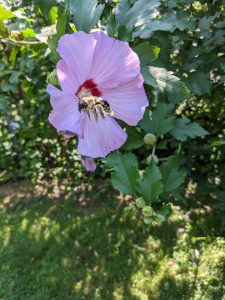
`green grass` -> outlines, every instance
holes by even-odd
[[[185,299],[202,300],[225,300],[225,239],[217,233],[217,217],[203,209],[199,213],[197,210],[190,213],[175,208],[171,217],[161,225],[148,226],[143,223],[138,213],[129,208],[128,201],[119,199],[112,191],[96,186],[89,191],[78,191],[73,198],[65,200],[61,197],[46,195],[38,195],[26,187],[21,190],[17,185],[0,188],[0,207],[0,300],[96,300],[100,299],[133,300],[181,300]],[[186,233],[178,233],[179,227],[186,228]]]

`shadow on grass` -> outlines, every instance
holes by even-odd
[[[177,230],[182,221],[176,218],[154,228],[143,224],[138,215],[126,208],[127,204],[117,199],[112,191],[95,186],[89,191],[85,190],[77,193],[73,199],[63,200],[45,195],[37,196],[25,192],[21,198],[18,193],[7,200],[3,197],[2,213],[0,219],[1,230],[0,235],[0,298],[8,300],[42,300],[73,299],[77,300],[108,299],[123,299],[127,300],[146,299],[154,300],[183,299],[182,294],[187,285],[185,280],[178,284],[175,279],[171,277],[165,272],[161,275],[156,285],[158,290],[145,293],[145,289],[149,289],[153,277],[157,274],[164,257],[170,257],[176,244]],[[175,298],[168,298],[167,290],[171,294]],[[139,281],[143,281],[141,288]],[[159,291],[160,285],[163,292]],[[187,296],[190,291],[186,290]]]

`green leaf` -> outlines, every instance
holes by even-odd
[[[4,6],[0,5],[0,22],[3,21],[8,20],[6,19],[14,18],[15,16],[13,12],[9,10],[6,10],[6,8]]]
[[[125,25],[121,25],[123,26],[119,26],[118,29],[118,39],[123,41],[127,41],[131,40],[131,31],[128,31],[128,30]]]
[[[192,93],[197,95],[210,94],[212,84],[209,78],[209,75],[205,73],[201,72],[193,72],[195,73],[190,73],[190,74],[187,80],[187,86],[191,89]]]
[[[0,36],[4,38],[7,38],[9,35],[9,29],[3,24],[4,23],[0,21]]]
[[[175,29],[175,18],[174,14],[168,15],[170,14],[166,14],[159,19],[161,20],[156,19],[153,11],[153,18],[148,18],[146,15],[145,19],[141,22],[137,20],[136,24],[136,29],[133,34],[133,38],[140,37],[138,38],[144,39],[148,39],[152,37],[155,32],[160,31],[173,32]]]
[[[8,96],[4,95],[5,94],[0,94],[0,112],[2,112],[6,113],[8,110],[9,103],[9,99]]]
[[[49,9],[48,17],[51,24],[54,24],[56,22],[58,15],[58,7],[56,6],[52,6],[50,10]]]
[[[167,161],[163,163],[160,167],[160,169],[162,176],[162,180],[164,188],[164,192],[171,192],[171,191],[176,189],[182,184],[184,180],[186,175],[184,171],[182,170],[180,170],[180,165],[178,156],[177,155],[175,156],[170,156]]]
[[[121,0],[116,7],[115,11],[115,15],[117,24],[126,26],[127,30],[133,30],[133,38],[138,37],[144,39],[148,39],[153,35],[155,31],[174,31],[176,27],[175,24],[177,17],[174,13],[175,12],[168,14],[168,12],[164,14],[160,11],[159,6],[161,5],[160,0],[140,0],[132,1],[134,3],[133,7],[130,3],[131,1],[125,0]],[[158,18],[160,14],[160,19]]]
[[[97,5],[98,4],[97,0],[68,0],[68,8],[72,15],[77,29],[79,31],[83,31],[88,33],[94,27],[98,21],[103,11],[104,7],[105,6],[101,4]]]
[[[158,137],[168,132],[174,127],[175,117],[171,115],[171,106],[167,104],[159,102],[156,107],[152,112],[146,111],[144,117],[139,124],[141,128],[147,132],[155,134]]]
[[[115,20],[115,15],[112,13],[110,13],[110,16],[108,18],[106,27],[107,33],[110,37],[114,37],[117,31],[118,27]]]
[[[185,118],[178,118],[175,122],[174,124],[174,128],[170,131],[170,134],[176,139],[180,141],[186,141],[188,137],[189,138],[192,138],[204,136],[208,134],[209,133],[205,130],[198,124],[194,122],[191,122],[189,119]]]
[[[153,61],[157,59],[160,51],[160,48],[159,48],[155,46],[150,45],[150,43],[146,42],[140,44],[133,49],[137,54],[139,56],[140,62],[142,66],[146,66],[150,65]]]
[[[158,85],[156,80],[149,72],[148,67],[145,67],[145,66],[141,68],[141,74],[143,75],[144,79],[144,83],[151,86],[155,89],[157,90],[158,89]]]
[[[57,47],[58,43],[58,37],[54,36],[52,36],[48,38],[48,47],[52,50],[50,51],[55,51]]]
[[[106,161],[109,166],[113,168],[113,172],[111,178],[112,184],[115,189],[126,194],[134,196],[136,192],[135,188],[137,179],[139,175],[138,170],[138,163],[137,159],[135,155],[130,153],[122,155],[119,151],[117,151],[112,154],[108,156]]]
[[[159,196],[163,191],[162,176],[158,167],[154,161],[152,160],[149,167],[146,168],[144,175],[142,180],[138,178],[137,185],[137,190],[142,197],[143,197],[147,204],[155,201],[159,198]]]
[[[56,0],[36,0],[36,3],[39,7],[42,13],[46,20],[48,20],[49,16],[49,12],[50,12],[52,6],[56,6],[57,4]]]
[[[60,58],[60,57],[57,51],[56,50],[56,49],[58,45],[58,37],[56,36],[50,36],[48,39],[48,47],[50,48],[51,52],[51,59],[53,62],[57,62]]]
[[[23,30],[22,33],[22,34],[24,38],[28,38],[35,37],[35,31],[34,30],[30,28],[27,28]]]
[[[56,28],[57,33],[58,37],[60,37],[65,34],[67,21],[67,14],[65,13],[63,13],[59,18],[57,21]]]
[[[225,141],[219,140],[217,141],[213,141],[215,142],[211,143],[209,147],[217,147],[223,145],[225,145]]]
[[[150,66],[151,67],[145,67],[142,69],[142,73],[144,77],[145,81],[145,83],[150,85],[157,90],[162,93],[166,93],[170,102],[173,103],[177,103],[182,101],[188,98],[190,93],[188,89],[182,81],[171,72],[163,68],[154,67]]]
[[[144,137],[143,133],[139,131],[134,127],[127,127],[127,130],[128,138],[124,146],[124,149],[128,151],[129,150],[137,149],[141,147],[144,143],[143,139]]]

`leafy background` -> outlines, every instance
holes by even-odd
[[[102,185],[111,183],[114,189],[127,195],[125,206],[132,207],[132,215],[138,217],[133,221],[142,226],[164,226],[168,216],[174,214],[174,204],[191,213],[196,209],[208,207],[218,220],[216,232],[208,232],[207,225],[200,222],[201,234],[205,236],[212,235],[217,237],[223,235],[225,222],[225,178],[224,174],[225,158],[225,105],[224,92],[225,70],[225,2],[217,0],[212,1],[174,0],[125,0],[115,1],[71,0],[59,1],[28,0],[24,1],[2,1],[0,8],[0,145],[0,179],[2,187],[8,182],[25,180],[35,185],[47,185],[49,193],[54,191],[55,184],[63,187],[63,197],[76,199],[77,187],[96,184]],[[88,32],[94,28],[106,31],[108,35],[128,42],[140,59],[141,71],[145,81],[145,89],[149,99],[149,106],[143,118],[137,127],[129,127],[121,123],[128,134],[128,140],[121,149],[111,154],[104,160],[97,160],[98,167],[95,174],[87,174],[80,163],[80,157],[76,150],[76,139],[67,140],[50,126],[47,120],[50,109],[49,98],[45,90],[48,81],[56,85],[55,65],[59,58],[56,50],[58,39],[65,33],[70,33],[80,30]],[[196,284],[198,293],[181,299],[223,299],[223,286],[204,295],[204,286],[212,286],[216,276],[209,280],[211,275]],[[198,245],[197,250],[207,248],[212,239],[206,237],[202,245]],[[212,241],[213,245],[223,248],[223,242]],[[192,230],[184,242],[187,248],[188,239],[192,240]],[[186,251],[195,252],[195,245]]]
[[[164,207],[169,202],[179,201],[186,204],[184,193],[188,185],[193,185],[198,196],[210,202],[218,198],[220,209],[224,209],[224,95],[223,91],[224,87],[224,2],[203,3],[196,1],[174,1],[145,0],[131,1],[126,0],[101,2],[76,0],[62,2],[40,1],[7,2],[13,9],[14,13],[1,8],[1,30],[3,38],[1,44],[1,92],[0,96],[1,128],[0,162],[1,174],[1,181],[20,178],[29,178],[33,183],[50,178],[55,180],[66,179],[70,182],[84,180],[86,176],[80,165],[80,158],[76,151],[76,140],[68,141],[48,125],[47,118],[50,107],[45,89],[47,81],[57,85],[54,68],[59,58],[56,50],[58,38],[66,32],[81,30],[88,32],[95,26],[107,31],[109,35],[129,42],[140,58],[142,71],[145,81],[145,88],[150,102],[149,109],[137,128],[126,128],[129,135],[128,141],[119,153],[114,153],[104,162],[99,161],[99,168],[95,176],[104,176],[103,168],[112,169],[112,186],[120,191],[137,197],[141,196],[153,205]],[[154,146],[144,143],[143,139],[146,133],[155,134],[157,142]],[[18,122],[20,128],[14,129],[10,128],[10,122]]]

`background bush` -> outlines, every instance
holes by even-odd
[[[97,23],[97,27],[106,31],[110,36],[129,41],[131,46],[139,55],[145,82],[145,89],[150,101],[151,120],[147,112],[137,128],[127,128],[129,139],[120,152],[113,153],[106,161],[108,168],[112,170],[112,183],[115,188],[125,193],[151,199],[147,206],[151,205],[157,213],[154,217],[160,219],[168,213],[168,201],[187,204],[186,200],[192,197],[217,206],[221,211],[225,210],[224,170],[225,112],[224,90],[225,68],[224,45],[225,39],[224,20],[225,16],[224,1],[214,1],[210,2],[185,0],[153,1],[144,0],[98,1],[86,1],[95,13],[92,18],[88,18],[83,29],[79,23],[79,1],[38,1],[6,2],[7,7],[12,7],[15,17],[8,17],[1,6],[2,16],[0,22],[1,43],[0,78],[0,139],[0,170],[2,183],[11,179],[26,178],[34,182],[39,182],[44,179],[66,180],[76,183],[87,178],[80,164],[80,158],[76,151],[76,141],[72,139],[68,141],[48,124],[47,119],[50,110],[49,97],[45,91],[47,82],[56,83],[54,70],[58,57],[56,50],[58,38],[66,32],[71,33],[77,29],[88,31]],[[145,133],[151,133],[157,136],[159,142],[153,149],[142,141]],[[145,189],[143,181],[137,176],[145,170],[144,180],[152,183],[152,192]],[[153,159],[149,167],[146,160],[151,154],[157,155],[159,166]],[[105,162],[100,161],[98,170],[95,176],[103,175],[102,166]],[[147,223],[153,213],[145,210],[143,214]],[[123,170],[134,166],[135,170],[128,175]],[[120,183],[124,178],[130,189]],[[133,181],[139,182],[136,187],[132,186]],[[10,122],[18,122],[17,128]],[[126,166],[121,165],[121,156]],[[166,183],[169,177],[171,184]]]

